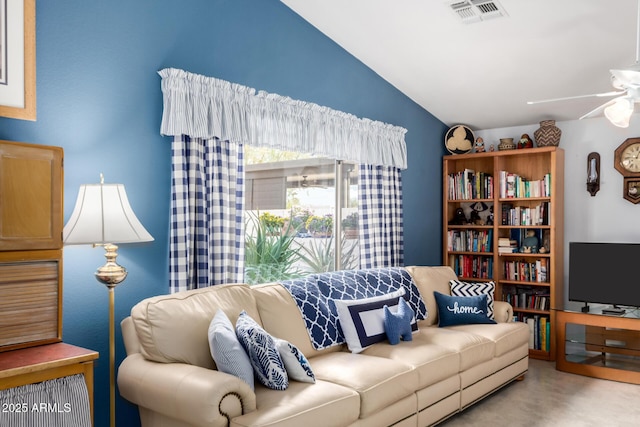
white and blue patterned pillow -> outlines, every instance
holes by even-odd
[[[277,390],[285,390],[289,385],[287,372],[281,357],[275,345],[274,339],[253,319],[243,310],[240,314],[236,323],[236,333],[240,342],[246,351],[248,355],[258,380],[267,387]]]
[[[285,366],[288,376],[290,379],[302,382],[315,383],[315,376],[307,359],[301,351],[293,344],[285,340],[273,337],[275,344]]]
[[[490,319],[494,319],[494,304],[495,284],[493,281],[487,282],[470,283],[452,279],[450,282],[451,296],[470,296],[487,295],[488,301],[488,310],[487,315]]]
[[[248,383],[252,390],[254,390],[254,372],[248,356],[238,339],[232,323],[223,311],[219,309],[214,316],[210,324],[208,331],[208,340],[212,357],[219,371],[234,375]]]
[[[359,353],[372,344],[386,340],[387,337],[384,326],[384,305],[394,309],[398,304],[399,298],[402,298],[405,292],[402,287],[399,290],[383,295],[375,297],[353,300],[334,300],[341,328],[349,349],[353,353]],[[414,317],[411,322],[412,330],[417,330],[417,324]]]
[[[471,324],[495,324],[496,322],[487,316],[488,302],[488,298],[486,294],[476,296],[464,297],[450,296],[434,291],[434,294],[438,311],[439,327],[458,325]]]

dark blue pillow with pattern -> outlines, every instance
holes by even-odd
[[[238,317],[236,324],[236,333],[240,342],[249,356],[251,364],[260,383],[272,389],[279,390],[284,390],[289,386],[288,376],[284,364],[273,339],[262,327],[243,310]]]
[[[485,294],[476,296],[462,297],[456,297],[447,295],[434,291],[434,294],[438,310],[439,327],[468,324],[495,324],[496,322],[487,316],[488,310],[488,296]]]

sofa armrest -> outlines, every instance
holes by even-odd
[[[494,303],[494,317],[497,323],[507,323],[513,321],[513,310],[512,306],[508,303],[504,301],[499,301],[495,300]]]
[[[141,354],[137,353],[125,358],[118,370],[118,386],[121,396],[134,404],[194,426],[205,426],[226,427],[232,418],[256,410],[256,395],[247,383],[235,376],[218,371],[181,363],[160,363],[146,360]]]

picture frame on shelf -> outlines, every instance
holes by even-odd
[[[35,0],[0,0],[0,8],[3,12],[0,16],[0,116],[17,119],[36,121],[36,19]]]

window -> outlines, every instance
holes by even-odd
[[[245,147],[246,166],[245,179],[245,281],[251,284],[290,279],[313,273],[357,268],[359,263],[357,191],[358,177],[357,165],[308,155],[265,148]]]

